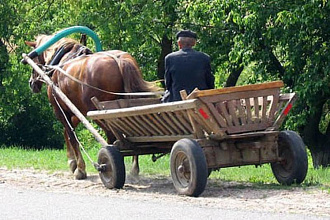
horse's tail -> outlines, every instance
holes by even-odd
[[[140,69],[134,60],[127,58],[122,58],[120,61],[120,66],[123,78],[125,92],[154,92],[162,90],[162,88],[158,87],[156,83],[157,82],[149,82],[144,80]]]

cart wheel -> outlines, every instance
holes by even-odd
[[[283,131],[279,133],[278,142],[279,157],[283,159],[282,161],[273,163],[271,165],[272,170],[275,177],[280,184],[286,185],[290,185],[294,183],[299,184],[303,182],[306,176],[308,167],[307,153],[306,152],[305,145],[302,140],[300,136],[296,133],[292,131]]]
[[[119,189],[123,187],[125,182],[125,169],[124,160],[121,154],[118,149],[113,146],[108,146],[105,148],[101,148],[98,154],[98,163],[100,166],[99,176],[105,187],[111,189],[115,188]]]
[[[199,144],[195,141],[190,139],[181,139],[175,143],[171,151],[170,162],[171,174],[174,186],[178,192],[180,194],[197,197],[204,191],[207,181],[208,170],[205,156],[203,151]]]

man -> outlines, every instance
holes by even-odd
[[[178,45],[180,49],[179,51],[168,54],[165,58],[165,83],[166,91],[162,101],[167,102],[177,101],[181,100],[180,91],[182,90],[186,90],[188,94],[196,88],[201,90],[210,89],[214,89],[214,77],[211,72],[210,62],[210,58],[207,54],[197,51],[191,48],[196,44],[197,33],[188,30],[183,30],[178,32],[176,36]]]

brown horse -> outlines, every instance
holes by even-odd
[[[86,115],[88,111],[96,110],[90,98],[95,96],[99,101],[114,100],[122,97],[108,92],[120,93],[127,92],[141,92],[145,91],[152,92],[160,89],[154,84],[143,80],[141,72],[135,59],[129,54],[125,52],[117,50],[101,52],[92,54],[89,49],[80,44],[75,40],[67,38],[62,38],[33,60],[40,65],[57,65],[67,72],[71,77],[69,77],[57,70],[50,71],[51,79],[82,113]],[[63,101],[54,94],[50,85],[47,90],[48,97],[57,118],[64,126],[64,135],[67,148],[67,155],[70,168],[76,179],[83,179],[87,177],[84,161],[77,141],[71,128],[76,128],[80,121],[70,110]],[[30,87],[34,93],[40,92],[43,83],[34,70],[29,81]],[[43,35],[39,35],[34,42],[24,42],[31,47],[36,48],[49,40],[53,36]],[[138,174],[139,170],[137,156],[135,156],[133,161],[132,174]],[[109,143],[112,143],[115,139],[112,133],[104,128]],[[72,76],[77,79],[73,81]]]

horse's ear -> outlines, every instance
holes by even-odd
[[[35,48],[37,44],[35,41],[25,41],[25,44],[31,47]]]

